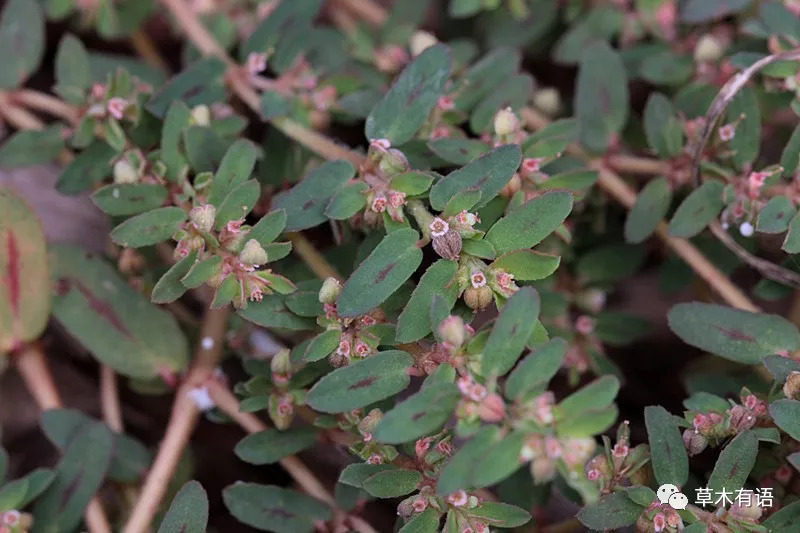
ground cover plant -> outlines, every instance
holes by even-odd
[[[7,0],[0,11],[0,172],[55,167],[55,193],[34,182],[25,190],[0,181],[0,366],[4,383],[20,382],[37,404],[36,428],[58,452],[57,460],[17,460],[28,444],[0,447],[0,533],[201,533],[206,531],[480,533],[501,529],[549,533],[580,531],[796,533],[800,527],[800,140],[800,1],[769,0]],[[99,252],[50,238],[39,195],[87,198],[108,228]],[[100,411],[76,406],[54,364],[87,367],[100,384],[81,392],[99,398]],[[151,438],[130,428],[129,406],[151,399],[170,413]],[[19,403],[3,399],[3,421],[25,416]],[[222,456],[250,466],[228,471]]]

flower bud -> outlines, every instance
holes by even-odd
[[[458,260],[462,247],[462,237],[456,230],[449,230],[442,236],[434,236],[432,240],[432,245],[437,254],[441,257],[450,260]]]
[[[439,335],[442,339],[445,342],[456,349],[462,346],[466,339],[466,328],[462,318],[454,315],[450,315],[439,324],[438,331]]]
[[[789,374],[785,383],[783,387],[783,391],[786,397],[790,399],[800,400],[800,372],[794,371]]]
[[[324,282],[319,292],[319,302],[325,304],[334,304],[336,301],[342,289],[341,284],[336,278],[328,277]]]
[[[210,124],[211,116],[211,112],[209,107],[205,105],[199,105],[194,107],[191,111],[191,118],[196,125],[201,126],[207,126]]]
[[[522,179],[518,173],[514,173],[512,177],[508,183],[501,190],[499,194],[502,196],[510,198],[517,192],[521,189],[522,183]]]
[[[516,133],[520,127],[520,122],[518,118],[510,107],[500,110],[495,116],[493,126],[496,135],[504,137]]]
[[[534,106],[549,116],[554,116],[558,114],[561,108],[561,101],[560,94],[557,89],[548,87],[540,89],[534,93],[533,102]]]
[[[375,409],[371,410],[358,424],[358,430],[366,437],[367,435],[371,436],[380,420],[382,419],[383,414],[380,409]]]
[[[496,393],[492,393],[481,401],[478,413],[479,417],[485,422],[490,423],[497,423],[503,420],[506,414],[504,400]]]
[[[199,231],[206,232],[210,232],[214,226],[216,214],[216,209],[214,205],[210,204],[204,204],[206,205],[197,206],[191,209],[189,213],[189,218]]]
[[[278,394],[274,393],[270,395],[268,403],[268,413],[277,430],[285,430],[290,426],[293,419],[293,397],[289,394]]]
[[[730,410],[730,428],[738,434],[751,428],[756,424],[756,417],[752,411],[740,405],[735,405]]]
[[[492,301],[492,290],[486,285],[479,287],[470,287],[465,290],[464,297],[465,304],[472,309],[477,310],[483,309],[489,306]]]
[[[555,477],[556,471],[556,462],[546,457],[540,457],[533,460],[530,467],[531,474],[536,484],[542,484],[550,481]]]
[[[410,166],[409,162],[404,153],[395,148],[389,148],[380,161],[379,168],[390,177],[409,170]]]
[[[683,436],[683,441],[689,456],[693,456],[702,452],[706,447],[708,443],[708,439],[696,430],[689,428],[684,431]]]
[[[250,266],[258,266],[267,263],[268,259],[267,253],[256,239],[249,239],[245,244],[244,248],[239,255],[239,260],[243,263]]]
[[[416,56],[420,54],[428,48],[438,43],[437,38],[429,32],[418,30],[412,34],[409,45],[412,56]]]
[[[113,168],[113,178],[115,183],[120,184],[133,183],[137,182],[139,177],[138,172],[128,160],[123,158],[115,162]]]
[[[722,42],[715,36],[711,34],[703,34],[698,41],[694,50],[694,57],[697,62],[705,62],[709,63],[718,61],[724,54],[724,47]]]
[[[285,348],[278,351],[271,360],[271,369],[274,375],[276,374],[282,376],[290,376],[292,372],[292,366],[290,358],[290,351]]]

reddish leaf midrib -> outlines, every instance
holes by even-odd
[[[19,309],[21,293],[20,286],[20,252],[17,244],[17,240],[13,232],[9,231],[7,235],[7,249],[8,255],[7,278],[7,283],[9,290],[9,294],[12,316],[19,317]]]

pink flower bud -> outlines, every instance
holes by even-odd
[[[126,100],[118,97],[114,97],[109,100],[107,104],[107,109],[109,114],[116,119],[120,120],[123,118],[125,110],[128,104]]]
[[[452,97],[446,96],[441,96],[438,100],[437,104],[440,109],[447,111],[454,109],[454,101]]]
[[[505,417],[505,404],[502,398],[497,393],[492,393],[485,398],[480,404],[479,411],[479,416],[484,422],[495,423],[502,421]]]
[[[412,504],[414,512],[420,513],[426,510],[428,503],[426,499],[421,497],[417,497],[419,498],[415,499],[413,504]]]
[[[734,138],[736,130],[736,126],[733,124],[725,124],[719,128],[718,133],[720,139],[724,142],[728,142]]]
[[[653,520],[655,531],[657,533],[663,531],[666,527],[666,518],[664,514],[660,513],[655,515]]]
[[[387,200],[383,193],[375,196],[371,206],[372,211],[379,213],[383,213],[386,209],[387,204]]]
[[[441,237],[445,235],[449,230],[449,224],[441,218],[437,217],[430,223],[429,228],[433,237]]]
[[[383,458],[378,454],[372,454],[367,460],[368,465],[369,464],[382,464],[383,462]]]
[[[467,504],[468,500],[468,494],[463,490],[459,490],[447,496],[447,502],[455,507],[461,507]]]
[[[612,453],[615,457],[622,458],[626,457],[630,450],[628,445],[621,443],[617,443],[613,448]]]
[[[431,437],[425,437],[416,441],[415,446],[415,452],[417,457],[421,458],[425,456],[430,446],[432,440]]]
[[[248,55],[247,62],[247,71],[252,75],[256,75],[266,70],[267,62],[267,57],[265,53],[252,52]]]
[[[595,321],[590,316],[582,315],[576,320],[575,325],[575,329],[580,333],[584,335],[589,335],[594,331],[595,325]]]

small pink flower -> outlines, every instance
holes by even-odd
[[[679,514],[673,509],[666,509],[667,518],[667,522],[669,526],[677,528],[682,524],[682,520]]]
[[[415,512],[420,513],[426,510],[428,503],[426,499],[421,497],[417,497],[413,502],[412,506]]]
[[[478,216],[463,209],[456,217],[456,221],[460,224],[467,226],[472,226],[478,222],[480,222]]]
[[[454,109],[454,101],[452,97],[446,96],[441,96],[438,101],[438,107],[443,110],[448,111]]]
[[[560,442],[556,438],[547,436],[545,439],[545,451],[548,457],[552,459],[556,459],[562,456],[562,448]]]
[[[380,151],[384,151],[388,150],[391,146],[391,142],[387,139],[375,139],[371,141],[370,146]]]
[[[437,217],[430,223],[429,228],[433,237],[441,237],[445,235],[449,230],[449,224],[441,218]]]
[[[336,317],[337,313],[337,308],[336,304],[326,303],[322,305],[325,313],[326,318],[330,320]]]
[[[382,213],[386,210],[387,202],[386,197],[382,194],[376,195],[374,199],[371,207],[373,211],[378,213]]]
[[[406,204],[406,193],[395,191],[390,191],[388,194],[389,205],[394,208],[399,208]]]
[[[418,458],[422,458],[427,452],[430,446],[432,440],[430,437],[426,437],[417,440],[415,444],[415,453]]]
[[[437,126],[432,132],[430,136],[431,139],[448,138],[451,133],[449,128],[445,126]]]
[[[351,352],[351,347],[350,343],[346,340],[341,340],[337,349],[337,353],[342,356],[349,357]]]
[[[312,101],[316,109],[320,111],[327,111],[336,100],[336,87],[328,85],[314,92],[312,95]]]
[[[455,507],[462,507],[468,503],[468,494],[463,490],[459,490],[450,494],[447,498],[448,503],[449,503]]]
[[[473,384],[473,381],[470,375],[460,377],[457,381],[457,385],[462,395],[467,396],[469,393]]]
[[[244,219],[237,220],[232,220],[226,223],[225,227],[225,231],[232,235],[236,235],[240,233],[241,229]]]
[[[437,451],[438,451],[443,454],[448,456],[453,453],[452,452],[452,446],[449,441],[440,441],[436,446]]]
[[[719,128],[718,133],[720,139],[724,142],[728,142],[734,138],[736,130],[735,124],[725,124]]]
[[[293,412],[293,408],[291,403],[287,400],[282,398],[279,402],[277,409],[279,415],[283,417],[289,416]]]
[[[496,279],[499,286],[504,289],[510,289],[514,281],[514,276],[508,272],[502,271],[496,272]]]
[[[595,481],[600,478],[601,474],[599,470],[597,469],[590,469],[587,473],[587,478],[591,481]]]
[[[104,98],[106,94],[106,85],[98,83],[94,83],[91,88],[91,97],[95,100],[100,100]]]
[[[701,413],[697,413],[693,419],[693,427],[697,430],[705,428],[709,425],[709,420],[707,416]]]
[[[472,287],[479,288],[485,286],[487,282],[486,278],[483,272],[479,271],[474,271],[471,275],[470,279]]]
[[[359,339],[356,343],[356,352],[360,357],[364,357],[369,354],[370,350],[370,348],[368,344],[360,340]]]
[[[744,402],[745,407],[746,407],[751,410],[755,410],[759,403],[759,399],[754,395],[750,395],[746,396]]]
[[[119,121],[123,118],[125,110],[127,106],[127,102],[124,98],[114,97],[109,100],[107,104],[107,109],[110,115]]]
[[[383,462],[383,458],[378,454],[373,454],[368,458],[367,463],[372,464],[382,464]]]
[[[362,437],[364,442],[368,442],[372,441],[373,437],[372,433],[366,432],[368,433],[364,433]]]
[[[487,391],[486,387],[479,383],[475,383],[471,385],[467,394],[467,397],[474,401],[479,401],[484,399],[487,395]]]
[[[361,317],[361,321],[364,326],[370,326],[375,324],[378,322],[371,316],[369,315],[365,315]]]
[[[266,70],[267,64],[267,56],[265,53],[251,52],[247,58],[247,71],[252,75],[256,75]]]
[[[539,171],[544,158],[525,158],[522,163],[522,171],[527,175],[529,175]]]
[[[589,335],[594,331],[595,327],[595,321],[590,316],[582,315],[576,320],[575,325],[576,330],[580,333],[584,335]]]
[[[612,452],[615,457],[622,458],[627,456],[629,452],[629,446],[625,444],[621,443],[617,443],[613,448]]]
[[[793,470],[789,465],[784,464],[775,471],[774,476],[781,484],[785,485],[790,482],[792,478]]]
[[[486,533],[489,531],[487,525],[481,522],[478,522],[474,524],[474,529],[475,533]]]
[[[659,532],[663,531],[666,527],[666,519],[663,513],[658,513],[653,519],[655,530],[655,532]]]
[[[16,510],[10,510],[3,513],[2,517],[4,523],[10,526],[14,526],[18,525],[21,519],[21,513]]]

